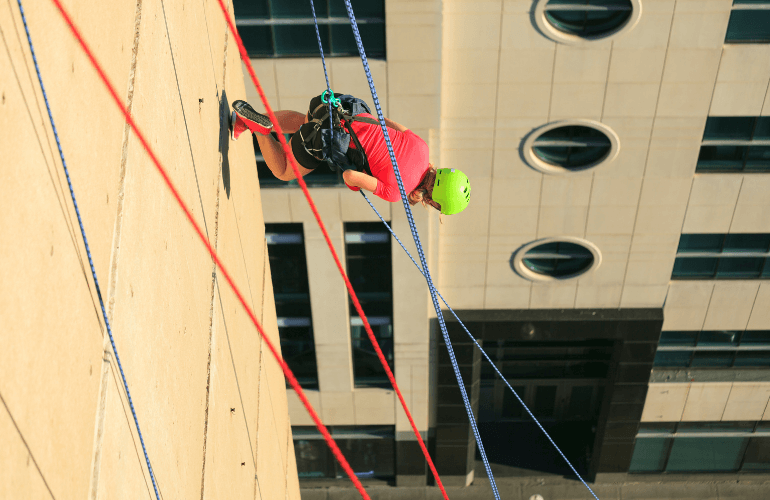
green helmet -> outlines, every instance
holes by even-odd
[[[469,203],[471,191],[469,180],[467,176],[459,170],[443,168],[444,169],[437,169],[432,198],[435,202],[439,203],[441,207],[441,213],[448,215],[459,213],[465,209]]]

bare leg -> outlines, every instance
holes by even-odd
[[[255,134],[261,150],[264,160],[276,178],[286,181],[292,180],[296,178],[293,170],[287,161],[287,158],[282,145],[270,135]],[[284,133],[296,133],[299,129],[301,125],[307,122],[307,116],[295,111],[284,110],[282,111],[276,111],[275,114],[281,128]],[[300,172],[303,176],[312,171],[299,165]]]

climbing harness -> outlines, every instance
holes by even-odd
[[[156,500],[161,500],[154,473],[149,458],[127,381],[118,352],[105,307],[86,234],[74,191],[58,133],[54,120],[41,74],[21,0],[17,0],[32,57],[56,143],[59,152],[71,197],[78,221],[94,283],[106,328],[119,370],[141,445],[150,476],[156,498]]]
[[[464,210],[469,205],[471,191],[469,179],[463,172],[453,169],[442,168],[436,170],[436,177],[431,198],[440,205],[442,214],[449,215],[456,214]]]

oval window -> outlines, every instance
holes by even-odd
[[[612,34],[625,25],[631,17],[633,10],[631,0],[549,0],[545,7],[545,17],[553,27],[564,33],[585,38],[592,38]]]
[[[601,262],[601,255],[597,247],[588,241],[572,237],[558,237],[535,241],[526,245],[513,254],[512,264],[515,271],[524,278],[539,281],[564,280],[579,276],[599,266]]]
[[[570,170],[578,170],[590,167],[602,161],[607,158],[612,148],[611,141],[605,134],[598,130],[590,127],[573,125],[555,128],[543,133],[535,139],[532,149],[537,158],[548,164]]]

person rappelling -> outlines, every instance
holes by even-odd
[[[341,170],[343,179],[348,188],[355,191],[364,189],[389,202],[401,201],[399,189],[384,135],[378,121],[373,117],[367,104],[362,100],[346,94],[337,95],[328,90],[310,100],[308,114],[287,110],[274,112],[283,133],[293,134],[290,142],[292,156],[296,159],[301,175],[306,176],[325,162],[332,170]],[[399,123],[385,117],[385,122],[408,199],[411,205],[419,203],[432,207],[447,215],[459,213],[469,204],[471,190],[468,177],[461,171],[447,168],[437,169],[428,161],[428,146],[421,138]],[[250,130],[256,137],[265,162],[275,177],[288,182],[296,178],[280,143],[271,135],[273,127],[269,117],[257,112],[245,101],[237,100],[232,103],[233,110],[230,123],[232,140],[236,140],[245,130]]]

